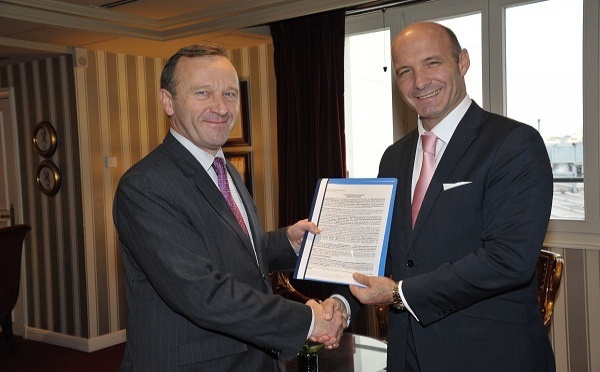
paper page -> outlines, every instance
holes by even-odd
[[[378,276],[384,273],[386,255],[397,180],[393,179],[375,178],[377,179],[323,179],[318,182],[309,220],[315,223],[322,230],[318,236],[307,232],[296,268],[295,278],[328,282],[360,285],[351,278],[354,272]]]

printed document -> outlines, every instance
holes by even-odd
[[[335,283],[361,285],[353,280],[352,273],[357,272],[367,275],[381,276],[384,272],[389,235],[396,190],[397,180],[389,178],[347,179],[330,178],[318,180],[309,219],[320,228],[321,233],[316,235],[307,232],[299,256],[294,278]]]

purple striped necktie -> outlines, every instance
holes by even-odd
[[[435,170],[435,157],[437,137],[434,133],[425,133],[421,135],[423,155],[420,174],[414,192],[412,206],[412,226],[413,229],[426,192]]]
[[[231,209],[237,221],[244,232],[249,235],[247,228],[241,213],[239,209],[234,200],[230,190],[229,185],[225,163],[223,159],[219,157],[215,157],[213,164],[213,168],[217,174],[218,182],[218,186],[221,192],[225,198]]]

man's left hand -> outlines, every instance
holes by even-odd
[[[314,234],[319,234],[320,230],[316,224],[305,219],[298,222],[288,228],[286,232],[288,239],[293,246],[296,250],[300,250],[305,233],[307,231]]]
[[[393,302],[393,298],[392,294],[394,287],[397,283],[389,278],[381,276],[368,276],[358,273],[354,273],[353,277],[355,281],[366,286],[367,287],[361,287],[353,285],[350,285],[350,291],[361,303],[369,305],[386,304],[390,304]]]

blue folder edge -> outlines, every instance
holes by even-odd
[[[391,223],[396,193],[397,183],[397,179],[393,178],[326,178],[318,180],[316,185],[310,212],[309,215],[309,221],[312,221],[314,213],[314,209],[316,204],[319,190],[323,182],[335,184],[392,184],[392,194],[390,202],[386,224],[383,244],[381,254],[380,265],[378,269],[378,275],[383,276],[385,271],[385,267],[389,240],[389,236],[391,228]],[[298,257],[294,273],[294,279],[316,281],[326,283],[342,284],[347,285],[347,283],[343,282],[312,279],[298,276],[299,267],[309,232],[305,232],[303,242]],[[308,259],[310,262],[310,257]]]

